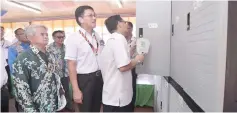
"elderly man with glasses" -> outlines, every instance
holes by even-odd
[[[25,30],[26,36],[30,42],[30,49],[20,54],[15,61],[12,66],[12,71],[13,89],[15,93],[15,97],[19,105],[18,107],[20,112],[53,112],[60,111],[66,106],[66,101],[62,87],[61,81],[57,71],[58,67],[56,63],[56,59],[54,55],[50,54],[46,51],[46,47],[48,43],[48,32],[46,27],[42,25],[29,25]]]

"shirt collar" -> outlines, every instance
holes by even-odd
[[[117,36],[125,38],[124,35],[121,34],[117,32],[113,32],[115,33],[112,33],[112,35],[117,35]],[[116,38],[116,37],[115,36],[115,38]]]
[[[55,42],[53,42],[53,46],[56,48],[58,48],[58,45],[57,47]],[[63,43],[61,48],[64,48],[65,46]]]
[[[79,25],[79,30],[84,34],[86,35],[89,34],[85,29],[80,26]],[[93,29],[92,34],[92,36],[95,36],[95,31]]]
[[[40,52],[35,46],[31,45],[30,46],[30,47],[33,53],[38,54]]]
[[[21,46],[29,46],[31,44],[27,43],[21,42]]]

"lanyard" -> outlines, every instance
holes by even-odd
[[[94,35],[92,39],[92,41],[94,37],[95,39],[97,44],[97,48],[96,48],[92,45],[84,34],[79,30],[79,33],[83,36],[90,46],[93,52],[97,55],[98,49],[98,45],[99,47],[97,40],[96,41],[96,36]]]

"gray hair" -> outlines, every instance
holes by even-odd
[[[25,28],[25,34],[27,37],[30,36],[35,36],[36,32],[36,29],[39,28],[43,28],[47,30],[47,29],[48,28],[43,25],[32,25],[34,24],[30,25],[29,26]]]

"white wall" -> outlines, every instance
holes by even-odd
[[[227,21],[227,7],[228,9],[227,1],[203,1],[199,2],[195,1],[172,1],[172,22],[174,25],[174,35],[171,39],[171,75],[174,80],[178,82],[195,102],[205,111],[222,111],[223,107],[224,87],[226,55]],[[187,14],[190,12],[191,18],[191,30],[187,32]],[[172,93],[170,100],[175,99]],[[171,111],[176,109],[176,107],[171,107]]]
[[[192,111],[188,106],[183,99],[175,89],[170,85],[168,86],[170,87],[169,90],[170,90],[169,97],[169,112],[192,112]]]
[[[143,28],[143,32],[144,38],[146,38],[150,40],[151,46],[149,52],[145,57],[145,60],[142,66],[137,66],[137,72],[143,74],[147,74],[165,76],[169,76],[170,74],[170,34],[171,26],[170,28],[171,20],[171,1],[137,1],[136,4],[137,9],[136,10],[136,32],[138,37],[139,35],[139,28]],[[158,24],[158,28],[149,28],[147,24],[152,23]]]

